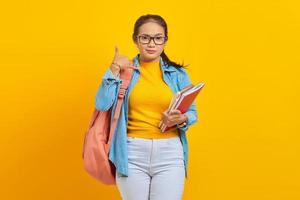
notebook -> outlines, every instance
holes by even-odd
[[[182,114],[186,112],[189,108],[205,84],[201,82],[195,85],[192,84],[179,91],[174,94],[167,110],[167,114],[169,114],[171,110],[177,109],[181,111]],[[172,127],[167,127],[161,120],[159,126],[161,132],[165,132],[172,129],[177,128],[177,126],[176,125]]]

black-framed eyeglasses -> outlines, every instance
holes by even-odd
[[[164,44],[167,40],[167,37],[163,36],[155,36],[153,37],[149,35],[141,35],[137,36],[140,43],[145,44],[149,44],[151,41],[152,39],[156,45],[160,45]]]

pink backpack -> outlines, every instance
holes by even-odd
[[[113,119],[111,125],[110,122],[112,110],[112,107],[106,111],[102,111],[95,108],[87,131],[86,132],[84,138],[82,156],[84,163],[85,170],[93,177],[99,181],[105,184],[110,185],[115,185],[115,175],[116,169],[113,163],[109,160],[108,155],[111,143],[115,130],[120,113],[120,111],[123,101],[124,96],[130,82],[132,74],[132,69],[138,69],[134,66],[121,70],[120,77],[122,81],[118,95],[117,103]]]

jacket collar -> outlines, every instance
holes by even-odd
[[[171,72],[172,71],[176,71],[176,70],[173,66],[169,66],[165,61],[164,62],[162,56],[160,56],[160,66],[163,71],[167,71]],[[137,67],[136,71],[137,70],[140,71],[139,55],[138,53],[133,59],[133,65]]]

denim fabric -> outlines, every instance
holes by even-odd
[[[162,139],[146,139],[134,137],[128,137],[127,141],[128,149],[128,177],[122,176],[116,171],[116,184],[123,200],[181,200],[184,188],[185,178],[183,147],[179,137],[166,138]]]
[[[139,54],[133,58],[133,65],[139,68],[133,70],[132,78],[124,97],[124,101],[120,112],[120,116],[118,121],[109,151],[109,158],[114,164],[119,174],[123,176],[128,176],[128,162],[127,139],[128,110],[128,100],[130,93],[140,77],[139,62]],[[96,109],[106,111],[112,107],[112,116],[114,115],[118,94],[122,81],[119,76],[114,75],[109,66],[102,79],[102,81],[98,89],[95,100],[95,105]],[[174,94],[192,83],[185,68],[177,68],[171,65],[167,65],[160,55],[160,65],[162,72],[163,80],[171,89]],[[183,151],[185,168],[185,175],[187,179],[188,153],[188,145],[186,135],[188,128],[198,120],[195,101],[194,101],[188,110],[185,114],[187,116],[188,120],[186,125],[177,129],[179,132],[181,142],[183,147]]]

